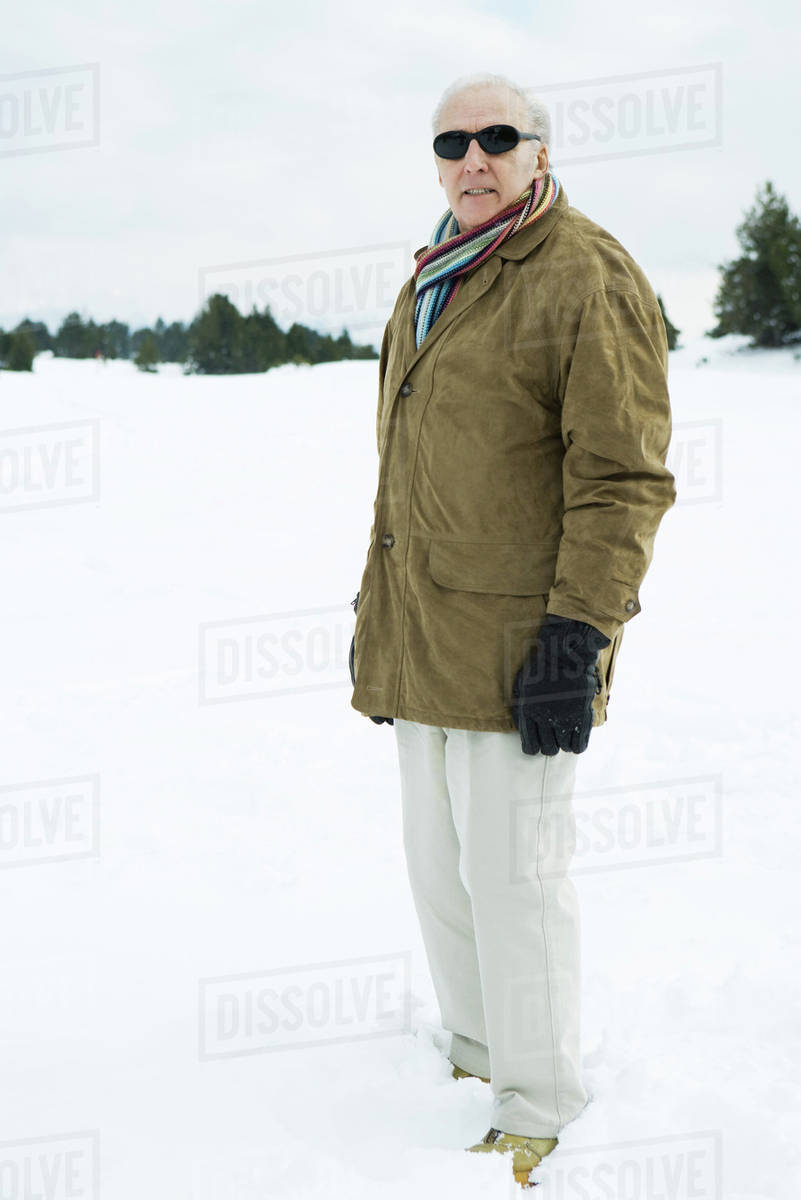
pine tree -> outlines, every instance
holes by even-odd
[[[160,359],[158,343],[152,331],[146,329],[134,361],[137,368],[142,371],[154,373],[156,366]]]
[[[250,314],[244,318],[242,360],[242,369],[249,372],[262,372],[286,361],[286,336],[275,321],[268,306],[260,314],[254,304]]]
[[[99,354],[105,356],[106,345],[103,326],[98,325],[91,319],[84,325],[84,333],[85,357],[95,357]]]
[[[243,350],[244,319],[236,308],[226,296],[218,293],[210,297],[205,307],[192,323],[189,330],[188,363],[190,370],[203,374],[222,374],[237,373],[242,370]]]
[[[5,354],[7,369],[13,371],[32,371],[34,358],[36,353],[36,343],[32,334],[27,330],[15,331],[8,335]]]
[[[342,335],[337,339],[336,344],[340,358],[350,360],[378,359],[379,355],[374,346],[367,344],[354,344],[351,339],[348,330],[344,329]]]
[[[28,318],[24,318],[16,327],[13,332],[18,333],[25,331],[31,334],[34,340],[37,353],[44,350],[48,350],[52,348],[53,340],[49,332],[45,323],[40,321],[36,322],[32,321]]]
[[[658,304],[662,315],[666,330],[668,349],[672,350],[677,348],[680,331],[673,324],[667,314],[661,295],[657,295]]]
[[[162,362],[184,363],[187,355],[187,328],[182,322],[174,322],[165,328],[162,334],[158,339]]]
[[[97,348],[93,345],[90,347],[86,328],[79,313],[75,311],[70,313],[64,320],[56,335],[54,345],[54,353],[58,356],[73,358],[87,358],[92,356]]]
[[[717,337],[730,333],[750,334],[752,346],[775,347],[798,340],[801,335],[801,221],[790,210],[787,200],[775,191],[771,182],[767,181],[736,231],[743,256],[719,267],[723,274],[713,306],[718,323],[708,336]]]
[[[130,330],[128,325],[112,319],[104,325],[100,326],[101,346],[105,358],[112,359],[126,359],[130,357]]]

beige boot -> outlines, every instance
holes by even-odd
[[[488,1083],[490,1082],[489,1078],[482,1077],[471,1074],[473,1073],[468,1072],[454,1064],[452,1064],[452,1075],[454,1079],[475,1078],[479,1079],[483,1082]]]
[[[512,1167],[515,1181],[525,1187],[535,1186],[534,1181],[529,1181],[529,1174],[541,1161],[548,1154],[557,1146],[558,1139],[554,1138],[548,1139],[532,1138],[504,1133],[495,1129],[490,1129],[481,1142],[468,1148],[472,1152],[494,1152],[513,1155]]]

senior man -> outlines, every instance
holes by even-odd
[[[354,605],[357,620],[350,658],[354,708],[377,722],[394,724],[399,759],[405,847],[410,883],[444,1027],[450,1032],[451,1073],[489,1081],[493,1095],[492,1128],[471,1151],[512,1154],[515,1178],[522,1183],[588,1101],[580,1070],[580,926],[576,892],[567,872],[576,841],[572,799],[578,754],[587,748],[592,726],[602,725],[625,622],[641,611],[638,596],[661,518],[675,500],[674,478],[665,463],[671,430],[665,327],[655,295],[639,266],[616,239],[569,204],[564,188],[549,167],[550,122],[546,108],[502,76],[481,76],[458,81],[446,91],[434,115],[435,166],[449,204],[399,295],[380,348],[377,429],[379,480],[366,565]]]

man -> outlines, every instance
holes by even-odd
[[[377,424],[379,481],[366,566],[355,602],[356,626],[351,650],[352,706],[378,723],[394,723],[400,766],[404,838],[410,881],[444,1027],[450,1031],[453,1074],[492,1081],[493,1129],[470,1150],[512,1154],[515,1178],[522,1183],[588,1101],[579,1073],[580,928],[576,892],[567,872],[576,841],[572,802],[577,756],[587,748],[591,727],[602,724],[625,622],[641,611],[637,592],[650,562],[656,529],[677,494],[665,460],[671,432],[665,328],[655,296],[640,267],[613,237],[569,205],[564,187],[549,168],[550,122],[545,108],[501,76],[461,79],[445,93],[434,117],[436,167],[449,204],[398,299],[382,340]]]

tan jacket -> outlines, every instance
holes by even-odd
[[[665,326],[654,294],[640,267],[612,236],[569,205],[563,188],[545,216],[509,239],[485,263],[471,271],[418,350],[414,344],[414,278],[405,283],[386,328],[380,356],[377,430],[379,480],[367,560],[361,582],[355,633],[353,707],[364,714],[397,717],[438,726],[477,730],[514,730],[510,707],[512,682],[546,612],[589,622],[613,640],[599,659],[601,686],[593,704],[593,726],[605,722],[608,694],[625,623],[641,611],[637,592],[649,565],[659,521],[676,499],[674,477],[665,465],[671,430]]]

